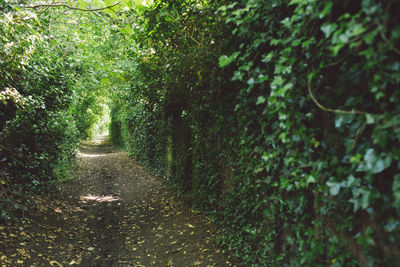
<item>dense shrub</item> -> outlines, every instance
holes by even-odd
[[[125,94],[124,108],[114,109],[113,130],[132,151],[135,156],[155,171],[164,170],[171,183],[182,190],[194,203],[215,211],[216,219],[222,226],[221,244],[243,260],[243,264],[256,266],[309,265],[355,266],[390,265],[399,260],[399,206],[400,202],[399,149],[399,77],[399,3],[369,0],[357,1],[253,0],[226,3],[215,1],[211,3],[168,1],[158,2],[145,12],[134,37],[141,45],[140,52],[128,54],[136,65],[130,73],[132,79],[131,94]]]
[[[10,97],[2,103],[3,119],[0,136],[2,145],[1,150],[2,155],[1,168],[13,180],[5,182],[8,184],[31,185],[32,181],[36,185],[49,179],[52,175],[52,170],[61,158],[74,155],[78,137],[74,123],[68,109],[72,93],[72,80],[71,59],[62,57],[50,46],[41,42],[43,36],[33,32],[33,28],[28,24],[24,24],[13,17],[13,13],[8,13],[8,20],[2,21],[3,40],[2,59],[5,64],[1,74],[1,87],[4,93],[11,90],[19,97]],[[47,51],[47,53],[37,54],[37,50]],[[14,106],[14,110],[9,109]]]
[[[96,91],[83,84],[87,79],[87,63],[83,64],[79,58],[69,54],[77,44],[73,42],[65,43],[59,41],[69,37],[68,29],[54,31],[45,23],[41,25],[32,12],[16,11],[11,4],[7,9],[0,14],[0,169],[0,193],[2,197],[0,201],[1,219],[10,219],[13,207],[17,200],[21,202],[19,208],[25,206],[20,196],[25,196],[32,192],[46,192],[48,185],[58,180],[66,178],[80,140],[87,137],[99,113],[99,101],[87,96],[87,92],[90,88],[93,96]],[[88,114],[88,110],[93,110],[92,114]]]

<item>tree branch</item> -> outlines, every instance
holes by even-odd
[[[370,114],[370,113],[362,111],[356,110],[348,110],[334,109],[328,108],[324,106],[320,103],[318,101],[313,94],[312,91],[310,83],[311,83],[311,79],[308,79],[308,91],[312,100],[318,107],[324,111],[329,112],[344,114]]]
[[[44,9],[37,14],[35,15],[37,16],[33,16],[21,19],[24,21],[30,20],[36,18],[34,17],[38,17],[45,12],[45,11],[49,9],[49,7],[45,7]]]
[[[40,4],[32,6],[22,6],[22,8],[27,8],[34,9],[42,7],[65,7],[72,10],[76,10],[90,12],[103,10],[111,8],[119,4],[120,4],[120,2],[116,2],[115,4],[108,6],[100,8],[90,9],[84,9],[70,6],[66,4]]]
[[[382,38],[387,44],[390,48],[394,50],[397,54],[400,54],[400,50],[395,47],[388,39],[382,30],[381,32],[380,30],[380,34]]]

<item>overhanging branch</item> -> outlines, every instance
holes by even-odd
[[[326,112],[330,112],[342,114],[372,114],[367,112],[356,110],[345,110],[328,108],[322,105],[315,97],[312,92],[311,85],[311,79],[308,79],[308,91],[311,98],[316,105],[318,107],[324,111]]]
[[[26,8],[33,9],[44,7],[50,8],[51,7],[65,7],[69,9],[74,10],[90,12],[103,10],[111,8],[121,3],[119,2],[117,2],[112,5],[100,8],[88,9],[84,9],[76,7],[73,7],[66,4],[41,4],[30,6],[22,6],[22,8]]]

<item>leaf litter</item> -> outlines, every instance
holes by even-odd
[[[217,230],[206,223],[205,217],[195,212],[180,201],[166,185],[129,159],[127,152],[120,151],[106,141],[105,136],[99,136],[96,140],[84,143],[77,157],[77,166],[74,172],[76,178],[62,184],[58,190],[45,196],[38,196],[32,202],[36,203],[18,223],[0,224],[0,266],[232,266],[220,249],[210,240]]]

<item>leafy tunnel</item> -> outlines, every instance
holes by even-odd
[[[134,159],[166,182],[191,205],[213,217],[221,229],[218,243],[240,259],[244,266],[393,266],[400,258],[400,130],[400,26],[398,1],[359,0],[318,1],[312,0],[166,0],[143,1],[133,0],[73,0],[59,1],[7,0],[0,2],[0,195],[1,220],[11,220],[25,204],[10,206],[14,194],[44,192],[67,178],[77,149],[81,141],[107,131],[113,143],[127,150]]]

